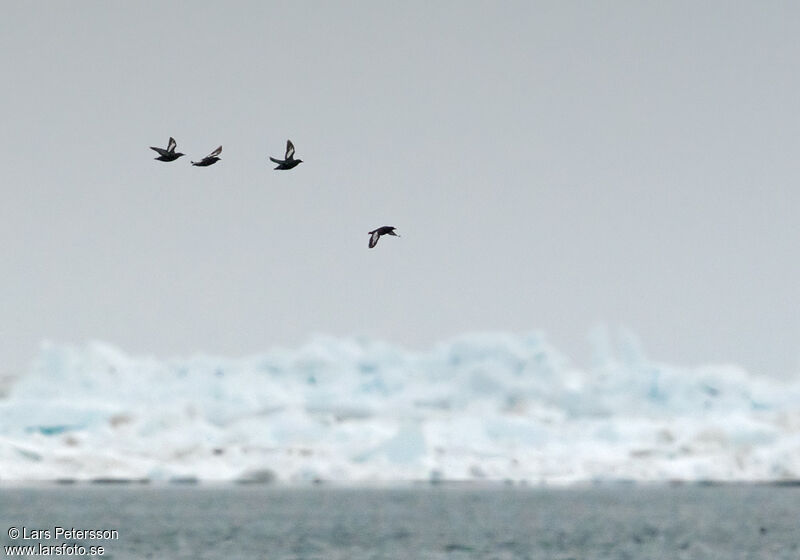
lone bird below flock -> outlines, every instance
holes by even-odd
[[[198,162],[190,162],[195,166],[205,167],[212,165],[221,159],[218,157],[222,150],[222,146],[220,146],[213,151],[207,156]]]
[[[268,158],[273,162],[279,164],[273,169],[278,170],[288,170],[295,167],[302,162],[302,160],[294,158],[295,149],[291,140],[287,140],[287,146],[284,160],[279,160],[272,157]]]
[[[155,147],[149,147],[158,153],[160,157],[154,158],[160,161],[169,162],[173,161],[186,154],[175,152],[176,146],[176,142],[174,138],[170,137],[169,139],[168,146],[166,149]]]
[[[374,248],[381,236],[385,235],[400,236],[393,231],[397,228],[391,226],[383,226],[369,232],[370,236],[369,243],[369,248]]]

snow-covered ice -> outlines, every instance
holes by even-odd
[[[539,334],[484,333],[460,337],[420,353],[365,338],[340,339],[319,337],[299,349],[276,349],[240,360],[205,356],[167,360],[132,357],[105,343],[92,343],[82,348],[45,344],[28,373],[20,377],[0,400],[0,480],[98,479],[303,481],[498,480],[556,483],[603,480],[667,480],[776,481],[800,478],[800,383],[752,375],[735,366],[673,367],[650,361],[630,338],[617,344],[599,343],[595,367],[578,370]]]

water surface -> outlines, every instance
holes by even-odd
[[[0,487],[0,544],[34,544],[39,541],[8,538],[9,527],[51,529],[51,538],[41,541],[52,546],[65,540],[52,538],[53,527],[119,530],[119,540],[73,540],[69,542],[105,546],[103,558],[238,559],[348,559],[620,559],[800,559],[800,488],[768,486],[650,486],[616,485],[560,489],[505,487],[478,488],[446,485],[393,488],[368,488],[241,486],[72,485],[28,488]]]

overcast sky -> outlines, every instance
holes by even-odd
[[[369,335],[420,350],[463,331],[540,331],[580,364],[589,354],[588,334],[596,324],[623,325],[638,334],[653,359],[678,364],[736,362],[755,372],[782,374],[800,369],[799,148],[800,130],[798,2],[656,2],[70,2],[7,2],[0,22],[2,132],[0,178],[0,355],[5,373],[25,370],[43,338],[68,344],[103,339],[135,354],[184,355],[199,352],[238,355],[300,344],[316,333]],[[273,171],[267,156],[281,156],[290,137],[304,163],[290,172]],[[165,146],[170,135],[187,156],[173,163],[155,162],[149,146]],[[367,249],[368,230],[394,224],[402,238],[383,238],[374,250]],[[222,161],[200,169],[188,164],[223,144]]]

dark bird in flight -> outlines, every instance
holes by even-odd
[[[280,160],[272,157],[268,158],[273,162],[279,164],[273,169],[278,170],[288,170],[295,167],[303,161],[299,159],[294,159],[295,148],[291,140],[287,140],[287,146],[284,160]]]
[[[374,248],[381,236],[385,235],[400,236],[393,231],[397,228],[391,226],[383,226],[369,232],[370,236],[369,243],[369,248]]]
[[[218,157],[222,150],[222,146],[220,146],[213,151],[207,156],[198,162],[190,162],[195,166],[205,167],[212,165],[221,159]]]
[[[155,147],[149,147],[158,153],[160,157],[154,158],[160,161],[169,162],[174,161],[185,154],[176,152],[175,153],[176,146],[176,142],[174,138],[170,137],[169,139],[168,146],[166,149]]]

